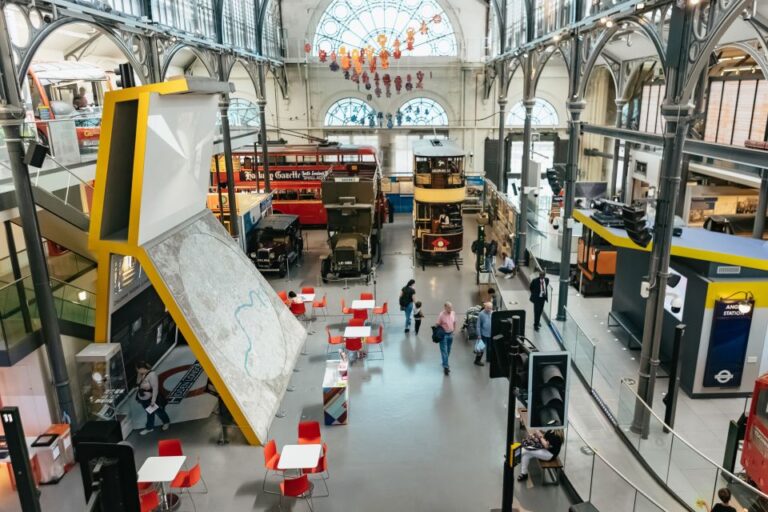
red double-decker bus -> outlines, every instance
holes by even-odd
[[[268,151],[270,183],[273,194],[273,212],[298,215],[302,226],[321,226],[327,224],[327,214],[322,202],[321,191],[321,180],[330,171],[354,172],[360,164],[373,164],[378,165],[375,148],[370,146],[332,144],[302,144],[270,145]],[[262,152],[255,153],[252,149],[240,149],[233,152],[233,160],[235,187],[237,191],[263,191],[265,187]],[[217,155],[219,179],[220,183],[226,183],[227,179],[222,155]],[[216,172],[217,158],[212,163],[211,187],[217,187]]]

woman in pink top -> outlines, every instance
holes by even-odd
[[[445,334],[439,344],[442,360],[442,365],[446,376],[450,375],[450,370],[448,361],[449,359],[453,338],[453,334],[455,327],[455,315],[450,302],[445,302],[443,311],[438,315],[437,324],[443,329]]]

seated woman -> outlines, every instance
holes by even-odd
[[[303,302],[302,298],[297,295],[294,291],[289,291],[288,295],[289,303],[299,304],[303,303]]]
[[[525,481],[528,477],[528,469],[531,459],[537,459],[545,461],[550,461],[558,456],[563,442],[561,431],[555,430],[550,430],[543,434],[539,431],[534,431],[523,443],[521,466],[521,472],[517,479],[519,481]]]

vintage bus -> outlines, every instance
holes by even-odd
[[[49,135],[48,120],[74,120],[77,138],[81,151],[97,151],[101,127],[101,111],[105,92],[112,90],[112,85],[105,71],[99,67],[84,63],[65,61],[67,62],[33,63],[27,73],[27,79],[29,98],[36,123],[39,140],[45,145],[49,145]]]
[[[413,234],[417,259],[423,264],[426,261],[451,260],[458,265],[460,261],[459,255],[463,245],[463,224],[461,208],[466,194],[466,185],[464,165],[465,152],[452,141],[445,139],[424,139],[414,143],[414,217]]]
[[[270,183],[273,194],[273,211],[277,213],[298,215],[302,226],[325,226],[327,222],[327,213],[322,201],[321,182],[328,172],[346,172],[354,169],[358,166],[378,166],[375,147],[369,146],[360,146],[333,144],[302,144],[270,145],[268,151]],[[263,168],[263,160],[261,152],[256,153],[250,148],[233,151],[233,160],[235,187],[237,191],[263,191],[265,186]],[[218,184],[227,182],[226,174],[222,155],[217,155],[212,165],[211,187],[215,188]],[[218,182],[215,177],[218,169]]]

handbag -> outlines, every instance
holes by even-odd
[[[443,339],[445,335],[445,331],[444,330],[441,326],[437,325],[433,325],[432,328],[432,341],[435,343],[439,343]]]
[[[484,341],[480,338],[478,338],[475,344],[474,349],[475,353],[480,353],[485,351],[486,345]]]

